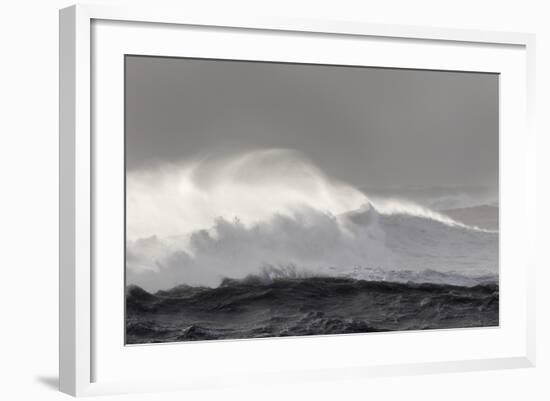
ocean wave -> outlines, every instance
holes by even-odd
[[[177,287],[152,294],[136,286],[128,286],[126,298],[126,334],[128,343],[165,342],[244,338],[276,337],[330,334],[363,333],[383,331],[432,329],[439,328],[498,326],[498,284],[487,284],[468,287],[437,284],[424,284],[366,281],[349,278],[321,277],[295,278],[272,278],[267,281],[265,277],[251,276],[241,280],[226,279],[216,288]]]
[[[280,270],[291,267],[301,275],[358,277],[382,280],[468,284],[483,282],[498,275],[498,232],[468,226],[438,212],[404,199],[386,198],[370,198],[358,189],[328,177],[301,154],[284,149],[264,149],[226,157],[197,159],[182,166],[170,166],[147,172],[134,172],[128,175],[126,267],[128,283],[137,284],[148,290],[166,289],[178,284],[214,287],[219,285],[224,277],[243,278],[251,274],[259,274],[270,266]]]
[[[213,228],[192,233],[182,246],[177,240],[152,237],[127,244],[127,276],[130,282],[153,290],[171,287],[178,284],[217,286],[225,276],[242,278],[250,274],[257,274],[270,267],[281,270],[290,267],[301,274],[361,277],[402,281],[431,281],[464,284],[498,275],[498,233],[474,229],[421,216],[402,214],[384,214],[371,207],[356,213],[336,216],[309,209],[303,209],[291,216],[278,215],[248,227],[237,220],[218,219]]]

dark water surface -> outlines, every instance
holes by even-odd
[[[254,278],[239,280],[226,279],[216,288],[181,286],[151,294],[136,286],[129,286],[126,290],[126,343],[131,344],[228,339],[354,333],[389,331],[499,326],[499,289],[497,284],[488,284],[466,287],[436,284],[418,284],[368,281],[345,278],[321,277],[277,279],[269,282]]]

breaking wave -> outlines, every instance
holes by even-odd
[[[286,149],[264,149],[231,156],[201,157],[181,165],[165,165],[151,170],[131,172],[127,177],[127,236],[131,239],[145,238],[154,235],[161,237],[178,236],[211,227],[216,219],[222,217],[230,219],[238,218],[241,223],[249,225],[269,219],[275,213],[289,217],[302,207],[331,213],[335,215],[359,208],[369,201],[363,193],[349,185],[329,178],[299,152]]]
[[[301,208],[317,210],[335,215],[367,208],[371,204],[382,214],[403,214],[420,217],[424,217],[451,225],[461,225],[449,217],[411,201],[389,197],[371,198],[356,188],[328,177],[302,154],[294,150],[282,149],[254,150],[244,154],[221,157],[203,157],[181,165],[165,165],[149,170],[130,172],[127,177],[127,236],[131,239],[145,238],[155,235],[161,237],[176,236],[211,227],[214,221],[221,216],[232,219],[236,217],[244,224],[249,225],[270,218],[274,213],[290,216]]]
[[[270,149],[214,159],[206,157],[184,165],[160,168],[154,171],[130,173],[127,180],[127,211],[128,215],[127,270],[128,283],[137,284],[148,290],[170,288],[178,284],[216,287],[227,277],[239,279],[256,274],[290,274],[305,276],[351,277],[357,279],[473,285],[498,280],[498,232],[469,227],[433,210],[406,200],[373,198],[348,185],[329,178],[297,152],[281,149]]]

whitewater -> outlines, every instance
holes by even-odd
[[[225,278],[238,279],[256,275],[266,282],[283,277],[336,277],[375,281],[449,284],[467,286],[498,282],[498,232],[465,225],[439,212],[405,199],[370,196],[357,188],[328,176],[302,154],[288,149],[260,149],[232,155],[200,155],[194,160],[175,165],[166,165],[144,171],[129,172],[127,176],[127,238],[126,251],[127,283],[138,285],[148,291],[167,289],[179,285],[218,287]]]

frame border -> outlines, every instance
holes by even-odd
[[[92,353],[93,349],[91,288],[93,284],[91,231],[93,227],[93,206],[91,199],[93,188],[91,156],[92,151],[91,124],[91,24],[94,19],[107,20],[190,25],[198,26],[300,32],[317,34],[369,36],[410,39],[525,46],[526,51],[527,123],[526,136],[529,166],[532,177],[526,184],[534,195],[536,187],[536,136],[534,132],[535,68],[535,35],[526,33],[484,31],[398,25],[374,24],[357,21],[335,21],[262,17],[258,18],[227,18],[206,14],[187,15],[183,10],[165,10],[153,7],[122,8],[102,5],[73,5],[59,11],[59,247],[59,390],[74,396],[127,392],[129,388],[93,383]],[[527,334],[526,355],[522,357],[393,366],[363,368],[343,373],[348,377],[387,376],[527,367],[535,367],[535,265],[532,260],[528,265]],[[530,221],[530,235],[535,236],[535,223]]]

